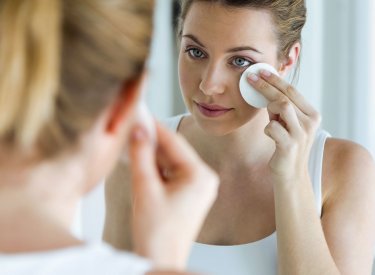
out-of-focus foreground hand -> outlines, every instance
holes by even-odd
[[[177,270],[184,270],[190,251],[193,242],[196,238],[207,214],[216,198],[219,180],[217,174],[203,162],[197,154],[183,138],[177,134],[170,132],[157,123],[157,142],[156,146],[141,126],[136,126],[133,130],[130,145],[131,173],[132,177],[133,207],[132,227],[134,248],[134,252],[153,261],[156,269]]]

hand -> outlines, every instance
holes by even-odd
[[[196,238],[207,214],[217,196],[218,182],[218,177],[198,156],[182,137],[176,134],[172,133],[157,125],[157,149],[144,130],[138,126],[134,130],[130,149],[133,197],[133,240],[136,253],[149,258],[154,261],[157,268],[180,270],[184,269],[192,243]]]
[[[259,77],[249,76],[249,80],[250,84],[265,96],[270,102],[267,108],[269,114],[270,120],[269,124],[265,127],[265,134],[275,141],[276,149],[269,163],[270,170],[274,176],[276,181],[280,180],[283,182],[291,182],[301,177],[308,177],[308,161],[310,152],[315,136],[316,131],[320,124],[321,119],[319,113],[305,100],[303,96],[296,91],[295,88],[277,76],[266,71],[262,71]]]

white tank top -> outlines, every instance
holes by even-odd
[[[277,274],[277,244],[276,231],[274,233],[258,241],[246,244],[223,246],[194,243],[189,260],[188,269],[194,271],[205,272],[209,274],[222,275],[234,274],[235,275],[249,275],[253,274],[260,275],[273,275]],[[326,139],[331,136],[325,130],[319,129],[316,134],[315,140],[312,147],[309,159],[308,167],[314,193],[317,211],[317,215],[321,216],[322,201],[321,184],[324,146]],[[171,130],[176,131],[182,119],[187,114],[184,114],[163,120],[162,123]]]
[[[88,243],[83,245],[47,251],[6,254],[0,252],[0,274],[9,275],[85,275],[87,274],[92,275],[144,275],[153,268],[151,262],[134,254],[124,251],[119,251],[104,243],[99,242],[95,243]]]

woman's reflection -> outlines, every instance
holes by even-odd
[[[264,72],[259,75],[250,75],[248,81],[271,102],[266,109],[257,109],[248,105],[241,97],[238,84],[242,72],[254,63],[268,63],[275,67],[281,76],[285,76],[298,67],[301,48],[301,32],[306,20],[306,8],[303,0],[202,1],[186,0],[182,2],[178,33],[180,42],[179,65],[179,79],[183,97],[189,113],[171,118],[165,122],[171,130],[180,132],[195,148],[204,160],[221,175],[221,185],[218,198],[209,214],[193,248],[190,263],[192,269],[220,274],[359,274],[371,274],[375,225],[373,210],[375,200],[375,172],[374,163],[368,152],[358,145],[348,141],[331,138],[327,132],[319,128],[320,115],[302,96],[294,87],[278,77]],[[124,184],[126,168],[120,165],[107,185],[107,211],[114,213],[113,217],[124,215],[124,201],[115,200]],[[107,222],[107,228],[117,228],[105,237],[116,245],[124,243],[124,235],[115,237],[115,233],[124,231],[123,225],[115,219]]]

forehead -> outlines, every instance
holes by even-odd
[[[249,44],[256,45],[260,48],[267,47],[271,45],[276,45],[276,38],[274,25],[271,14],[267,10],[243,7],[238,8],[225,6],[219,3],[213,3],[202,1],[198,1],[193,3],[185,19],[183,30],[183,34],[191,34],[195,35],[205,43],[212,45],[227,47],[237,46],[244,46]]]

